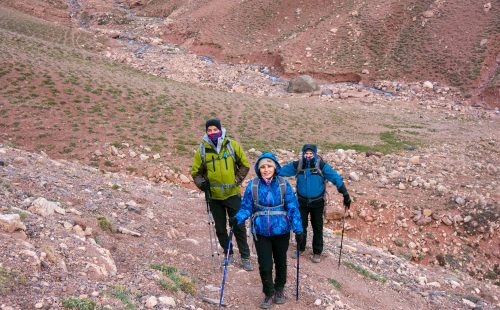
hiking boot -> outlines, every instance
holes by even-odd
[[[252,271],[253,269],[253,267],[250,258],[241,258],[241,267],[246,271]]]
[[[290,256],[292,259],[296,259],[297,257],[297,251],[292,251],[290,255]],[[302,256],[304,252],[304,251],[299,251],[299,256]]]
[[[230,265],[234,264],[234,258],[232,254],[230,254],[228,258],[228,265]],[[222,259],[221,267],[223,268],[225,265],[225,256],[223,260]]]
[[[281,290],[276,290],[274,295],[273,302],[276,304],[284,304],[286,299],[284,293],[283,289],[279,289]]]
[[[315,254],[311,257],[311,261],[314,263],[320,263],[321,261],[321,254]]]
[[[268,296],[265,296],[264,301],[258,306],[263,309],[267,309],[271,308],[272,304],[272,302],[273,296],[272,295]]]

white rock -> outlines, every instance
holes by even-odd
[[[462,301],[463,304],[472,309],[476,307],[476,304],[471,301],[467,299],[463,298]]]
[[[314,305],[319,306],[323,303],[322,302],[321,299],[316,299],[314,303]]]
[[[160,304],[172,307],[176,307],[176,303],[173,297],[166,296],[162,296],[158,298]]]
[[[427,286],[431,286],[433,287],[440,288],[441,286],[441,284],[439,282],[435,281],[436,282],[431,282],[427,283]]]
[[[424,276],[420,277],[418,277],[417,280],[417,282],[420,284],[418,285],[425,286],[427,282],[427,278]]]
[[[388,176],[390,177],[388,178],[398,178],[402,175],[401,174],[399,171],[395,170],[394,170],[390,172]]]
[[[0,227],[4,227],[2,228],[7,232],[13,232],[17,230],[26,230],[26,227],[22,222],[19,214],[0,214]]]
[[[33,306],[37,309],[39,309],[43,308],[44,305],[43,302],[38,302]]]
[[[146,155],[141,153],[139,157],[141,161],[145,161],[145,160],[149,159],[149,156]]]
[[[433,87],[434,87],[432,82],[428,81],[426,81],[423,83],[423,87],[429,89],[433,89]]]
[[[420,156],[414,156],[410,158],[409,161],[411,164],[416,165],[420,164]]]
[[[117,231],[123,234],[126,234],[138,237],[142,236],[141,235],[140,233],[133,231],[123,227],[118,227]]]
[[[184,174],[180,174],[179,177],[180,181],[185,184],[190,183],[190,179],[186,176]]]
[[[403,190],[407,189],[406,188],[405,184],[401,182],[398,184],[398,189]]]
[[[55,202],[49,201],[42,197],[38,198],[32,202],[32,204],[28,210],[33,213],[40,215],[43,217],[45,217],[49,216],[53,214],[56,208],[59,208],[59,204]]]
[[[153,159],[158,160],[156,159],[160,159],[161,156],[159,155],[161,154],[156,153],[158,154],[154,154],[153,157]]]
[[[437,186],[437,190],[442,193],[446,193],[448,191],[446,187],[444,185],[440,184]]]
[[[455,200],[456,203],[460,205],[464,205],[465,203],[465,199],[461,197],[456,197]]]
[[[360,179],[359,175],[355,172],[354,171],[349,174],[349,179],[355,181],[359,181]]]
[[[145,304],[146,308],[151,309],[155,307],[158,303],[158,301],[156,297],[155,296],[151,296],[148,298],[147,299]]]

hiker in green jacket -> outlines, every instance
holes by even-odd
[[[204,135],[202,143],[196,152],[192,165],[191,174],[197,187],[204,192],[209,200],[210,210],[213,216],[215,224],[215,230],[219,243],[226,254],[229,240],[226,224],[227,219],[234,216],[239,210],[241,203],[240,185],[249,171],[249,164],[246,156],[242,148],[238,142],[229,139],[226,135],[226,129],[221,126],[220,120],[216,119],[209,119],[206,123],[206,134]],[[246,227],[244,222],[235,226],[233,230],[241,257],[241,264],[244,270],[251,271],[253,268],[250,258],[250,250],[247,241]],[[232,244],[231,245],[229,263],[234,263]]]

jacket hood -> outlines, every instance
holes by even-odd
[[[269,152],[264,152],[266,153],[262,153],[258,158],[254,166],[254,171],[255,169],[256,174],[260,179],[261,177],[260,169],[258,167],[259,161],[264,158],[268,158],[274,161],[276,166],[276,175],[278,175],[281,169],[281,167],[275,155]]]
[[[304,158],[305,151],[309,149],[313,151],[314,155],[314,159],[317,159],[318,155],[317,154],[317,146],[313,144],[304,144],[302,148],[302,158]]]

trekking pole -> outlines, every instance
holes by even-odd
[[[231,243],[233,234],[233,230],[231,227],[229,233],[229,238],[227,250],[225,259],[224,264],[224,270],[222,282],[221,287],[221,291],[219,303],[219,308],[222,306],[224,290],[225,282],[227,273],[227,269],[231,247]]]
[[[217,249],[215,227],[213,216],[210,210],[209,203],[210,197],[209,190],[205,190],[205,196],[207,211],[208,220],[208,224],[210,243],[210,248],[212,260],[212,263],[214,267],[214,269],[216,265],[214,259],[215,259],[214,254],[216,251],[218,256],[219,256]],[[215,247],[215,251],[214,250],[214,245]]]
[[[347,208],[345,208],[344,211],[343,219],[342,224],[341,242],[340,246],[340,250],[338,264],[338,268],[340,267],[343,244],[343,240],[345,227],[345,219]]]
[[[296,280],[296,303],[298,302],[299,296],[299,279],[300,261],[300,255],[299,246],[297,245],[296,255],[297,263]]]

